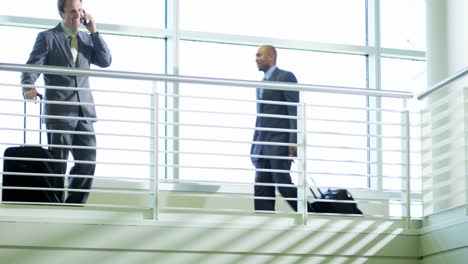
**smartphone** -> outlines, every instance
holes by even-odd
[[[90,22],[89,19],[83,19],[85,18],[81,19],[81,23],[85,26]]]
[[[81,23],[85,26],[90,23],[89,19],[83,18],[81,19]],[[82,10],[84,16],[85,13],[86,14],[85,10]]]

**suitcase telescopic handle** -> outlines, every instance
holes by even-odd
[[[309,177],[311,181],[312,181],[320,195],[321,196],[323,196],[323,194],[320,189],[320,187],[319,189],[316,183],[313,179],[312,177]],[[315,198],[317,199],[318,198],[314,191],[313,191],[312,187],[309,187],[309,191],[310,190],[314,197]]]
[[[42,132],[41,134],[42,124],[41,120],[42,116],[42,107],[43,95],[39,93],[38,92],[37,96],[39,99],[39,140],[39,144],[42,144]],[[27,102],[25,100],[23,110],[24,108],[23,125],[23,144],[26,144],[26,119],[27,119],[26,115],[27,113],[26,108],[26,104]]]

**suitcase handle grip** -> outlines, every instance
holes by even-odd
[[[43,129],[42,128],[41,115],[42,117],[42,107],[43,95],[39,93],[37,93],[37,97],[39,98],[39,111],[40,115],[39,122],[39,130]],[[23,133],[23,144],[26,144],[26,106],[26,102],[25,100],[23,109],[24,107],[23,128],[24,128]],[[40,130],[39,133],[39,144],[42,144],[42,134]]]
[[[313,179],[312,177],[309,177],[311,181],[312,181],[320,195],[321,196],[323,196],[323,194],[321,190],[319,189],[316,183]],[[318,198],[314,191],[313,190],[311,186],[310,185],[309,189],[313,195],[315,199],[316,198],[317,199]]]

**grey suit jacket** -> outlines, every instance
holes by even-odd
[[[281,132],[255,130],[253,140],[256,141],[272,142],[295,143],[297,142],[297,133]],[[262,97],[260,98],[259,88],[257,90],[257,100],[292,102],[299,102],[299,92],[297,91],[274,90],[268,89],[263,90]],[[263,117],[257,116],[256,123],[256,128],[269,128],[292,129],[297,129],[297,120],[295,119],[280,118],[274,117]],[[257,112],[260,114],[267,114],[280,115],[297,116],[297,106],[293,106],[262,103],[257,103]],[[278,146],[253,144],[251,148],[251,154],[262,155],[288,156],[288,146]],[[297,83],[297,80],[293,73],[276,68],[268,81],[287,82]],[[258,158],[252,158],[253,163],[257,162]]]
[[[28,60],[26,64],[31,64],[89,69],[92,63],[100,67],[108,67],[111,63],[111,54],[105,42],[99,33],[93,35],[79,31],[77,35],[78,39],[78,55],[76,65],[73,61],[73,57],[70,49],[70,45],[60,24],[53,28],[39,33]],[[91,105],[74,106],[61,104],[46,104],[44,106],[44,115],[51,115],[75,117],[80,116],[80,107],[83,117],[96,118],[95,106]],[[78,91],[55,89],[46,89],[45,94],[46,100],[55,101],[94,103],[92,94],[90,89]],[[89,78],[63,75],[44,74],[44,84],[50,86],[59,86],[89,88]],[[21,84],[34,84],[40,74],[34,73],[22,73],[21,80]],[[51,118],[45,120],[46,123],[62,122],[69,122],[64,119]],[[23,92],[29,89],[24,88]]]

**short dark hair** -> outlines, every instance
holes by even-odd
[[[67,0],[58,0],[57,3],[58,11],[60,12],[64,12],[64,8],[66,4]],[[82,2],[82,0],[79,1]]]

